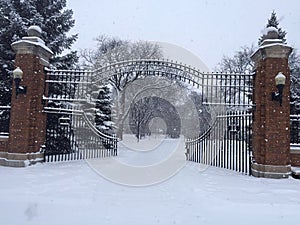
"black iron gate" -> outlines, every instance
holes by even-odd
[[[54,112],[50,110],[46,110],[47,114],[47,131],[45,147],[45,161],[49,162],[56,161],[61,161],[76,160],[94,158],[99,158],[117,155],[117,138],[114,136],[109,136],[97,131],[92,131],[88,124],[85,120],[83,115],[77,114],[73,114],[62,112]]]
[[[108,156],[117,154],[117,139],[115,135],[102,133],[94,128],[94,119],[95,91],[97,95],[97,83],[108,82],[112,76],[122,76],[126,74],[143,77],[150,76],[164,77],[176,81],[185,83],[187,88],[196,88],[202,98],[199,104],[205,108],[205,112],[209,114],[209,127],[199,132],[199,137],[186,139],[186,151],[187,159],[192,161],[239,171],[248,174],[251,160],[251,140],[252,106],[251,100],[252,88],[252,74],[238,74],[204,73],[190,67],[170,61],[158,60],[131,60],[108,65],[93,71],[80,71],[48,70],[46,82],[50,94],[44,97],[45,105],[44,109],[48,116],[47,139],[45,149],[47,160],[73,159]]]
[[[49,162],[56,161],[76,160],[83,159],[107,157],[117,155],[117,137],[113,134],[106,134],[96,129],[95,128],[93,122],[89,118],[89,113],[82,107],[88,98],[85,87],[86,85],[90,85],[91,72],[87,71],[46,70],[47,74],[46,85],[46,90],[49,94],[43,98],[44,104],[44,111],[47,115],[46,142],[44,147],[45,157],[45,161]]]
[[[212,73],[203,75],[205,82],[203,83],[204,89],[211,90],[206,93],[211,93],[211,97],[202,103],[208,105],[217,112],[209,128],[205,132],[200,134],[198,137],[186,140],[186,156],[188,160],[204,164],[233,170],[247,174],[251,173],[250,166],[251,168],[252,148],[251,142],[252,138],[252,103],[251,99],[252,89],[252,74],[228,74]]]
[[[193,139],[186,139],[186,148],[187,160],[188,160],[207,165],[219,167],[233,170],[247,174],[250,174],[251,160],[252,154],[251,149],[251,133],[252,113],[245,111],[230,111],[223,115],[218,115],[211,127],[203,134],[197,138]]]
[[[9,125],[10,111],[11,107],[9,106],[1,106],[0,104],[0,137],[4,137],[8,138],[9,134]]]

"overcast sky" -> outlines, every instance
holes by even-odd
[[[73,10],[76,23],[75,28],[72,29],[72,33],[79,33],[79,38],[74,47],[75,49],[92,48],[95,46],[94,38],[101,34],[113,36],[117,36],[123,39],[134,40],[146,40],[167,42],[181,46],[191,51],[196,55],[212,70],[221,59],[223,55],[232,56],[241,46],[255,44],[255,45],[273,10],[277,13],[280,25],[284,30],[288,32],[287,38],[288,44],[300,49],[300,0],[180,0],[71,0],[67,0],[69,8]]]

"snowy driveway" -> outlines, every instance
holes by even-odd
[[[101,159],[91,159],[87,160],[88,164],[100,175],[110,181],[120,184],[131,186],[144,186],[156,184],[164,181],[170,178],[180,171],[186,164],[185,153],[185,145],[183,135],[181,138],[177,139],[166,138],[165,136],[157,136],[156,138],[148,137],[138,142],[131,134],[124,137],[123,141],[119,143],[118,150],[118,156]]]
[[[188,162],[186,166],[175,175],[166,181],[155,185],[144,187],[131,187],[117,184],[107,181],[92,170],[84,160],[75,162],[68,162],[41,164],[25,168],[14,168],[0,167],[0,198],[1,206],[0,215],[1,225],[21,225],[25,224],[48,225],[63,225],[67,224],[78,225],[120,225],[150,225],[159,224],[166,225],[177,224],[182,225],[217,224],[227,225],[266,224],[297,224],[299,220],[300,198],[300,181],[293,179],[279,180],[259,179],[239,174],[235,172],[210,167],[204,171],[200,169],[198,164]]]

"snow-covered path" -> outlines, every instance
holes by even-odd
[[[151,185],[162,182],[178,173],[186,164],[185,153],[185,145],[183,136],[177,139],[166,138],[166,136],[148,137],[138,142],[133,135],[126,135],[121,143],[119,143],[118,150],[118,157],[111,157],[100,159],[91,159],[87,160],[88,163],[95,171],[108,180],[120,184],[132,186],[144,186]]]
[[[41,225],[63,225],[68,224],[77,225],[86,224],[90,225],[97,224],[148,225],[161,224],[165,225],[174,224],[226,224],[230,225],[257,224],[297,224],[299,220],[300,198],[300,181],[291,178],[284,180],[259,179],[239,174],[235,172],[210,167],[205,170],[199,169],[199,165],[190,162],[174,176],[162,183],[144,187],[133,187],[120,185],[108,181],[94,172],[85,161],[40,164],[25,168],[12,168],[0,167],[0,200],[1,204],[0,217],[1,224],[6,225],[32,224]]]

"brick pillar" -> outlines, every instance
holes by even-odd
[[[292,48],[282,43],[278,36],[278,32],[274,29],[270,29],[264,37],[264,39],[258,50],[252,55],[252,59],[255,63],[256,74],[254,80],[254,84],[253,101],[255,105],[253,128],[253,153],[252,174],[257,177],[278,178],[285,178],[289,176],[290,172],[290,104],[289,98],[290,92],[290,72],[288,62],[288,58]],[[275,81],[275,76],[281,71],[286,77],[286,81],[283,92],[283,102],[281,107],[279,101],[272,101],[272,92],[277,92]]]
[[[23,79],[20,84],[22,86],[26,86],[27,90],[26,94],[20,94],[16,97],[15,81],[13,84],[11,107],[8,153],[11,159],[26,160],[29,158],[23,156],[25,155],[35,154],[40,151],[40,146],[45,143],[46,127],[46,114],[42,112],[43,108],[42,99],[44,93],[45,81],[44,67],[49,65],[49,60],[53,53],[45,44],[41,38],[41,31],[39,27],[35,26],[31,26],[28,30],[28,37],[25,37],[21,40],[13,43],[12,47],[16,53],[15,65],[23,71]],[[21,161],[19,165],[23,165]],[[32,159],[33,157],[28,157]]]

